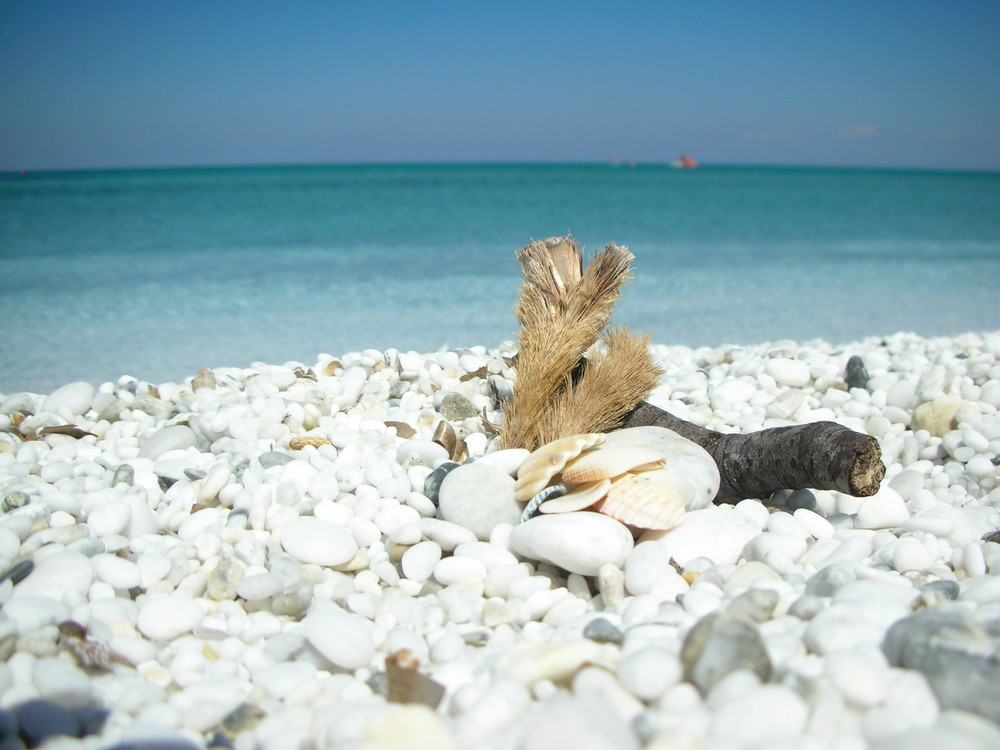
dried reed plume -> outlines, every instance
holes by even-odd
[[[513,400],[504,405],[500,432],[503,446],[533,449],[560,436],[582,432],[610,431],[656,386],[661,371],[654,365],[648,352],[648,337],[633,338],[623,331],[611,331],[606,335],[606,352],[584,366],[574,383],[574,373],[588,349],[595,344],[610,319],[612,309],[629,274],[629,265],[634,256],[624,248],[613,243],[597,254],[585,272],[577,243],[568,237],[559,237],[533,242],[517,253],[525,278],[515,311],[521,327]]]

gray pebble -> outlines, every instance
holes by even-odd
[[[584,637],[599,643],[614,643],[619,644],[623,642],[623,634],[621,630],[605,618],[598,617],[588,622],[583,631]]]
[[[831,597],[844,585],[857,579],[854,571],[855,563],[848,561],[843,561],[824,567],[811,576],[807,581],[804,593],[809,596],[826,597]]]
[[[812,619],[826,608],[826,602],[820,597],[809,595],[803,595],[793,602],[789,608],[788,613],[804,621],[808,621]]]
[[[681,660],[684,670],[684,678],[699,688],[702,694],[706,694],[723,678],[735,670],[746,669],[755,673],[765,682],[771,677],[772,665],[763,640],[755,624],[744,618],[724,612],[710,614],[700,619],[686,635],[681,651]]]
[[[235,600],[237,588],[244,575],[244,568],[238,563],[229,558],[223,557],[209,575],[206,586],[206,594],[211,598],[217,601]]]
[[[122,482],[130,486],[134,484],[135,473],[133,467],[129,464],[120,464],[115,470],[112,481],[112,487]]]
[[[849,358],[846,366],[845,375],[845,382],[849,388],[856,388],[867,389],[868,380],[871,378],[862,359],[859,355],[854,355]]]
[[[809,510],[814,510],[817,506],[817,501],[814,493],[808,489],[801,489],[793,492],[789,495],[786,501],[786,507],[791,511],[802,508]]]
[[[919,586],[919,590],[923,591],[934,592],[949,600],[954,600],[958,598],[960,591],[960,585],[955,581],[939,579],[925,583]]]
[[[0,576],[0,583],[9,579],[15,585],[28,576],[32,571],[34,567],[34,563],[30,558],[19,562],[14,565]]]
[[[126,408],[124,403],[119,399],[116,398],[106,405],[98,414],[98,421],[114,422],[119,420],[122,412]]]
[[[195,467],[184,468],[184,473],[187,478],[193,481],[196,481],[204,478],[208,474],[205,470]]]
[[[271,612],[276,615],[283,615],[295,618],[301,617],[309,607],[312,601],[313,586],[308,580],[300,580],[272,597],[271,604]]]
[[[236,483],[242,483],[243,476],[245,472],[249,467],[249,458],[243,458],[232,468],[232,473]]]
[[[423,489],[423,494],[430,499],[436,507],[438,504],[440,487],[448,473],[459,466],[459,463],[449,461],[443,463],[433,470],[425,479]]]
[[[728,614],[745,618],[757,623],[767,622],[772,616],[780,598],[778,593],[772,589],[752,588],[737,596],[729,605],[726,610]]]
[[[293,460],[293,457],[285,453],[274,451],[270,451],[260,455],[258,461],[264,469],[283,465]]]
[[[898,621],[889,629],[882,644],[882,649],[892,666],[918,670],[923,673],[942,707],[972,711],[1000,724],[1000,702],[997,697],[1000,686],[1000,663],[998,655],[1000,623],[987,628],[974,621],[970,612],[951,606],[955,608],[924,609]]]
[[[249,526],[249,510],[245,507],[236,507],[238,508],[233,508],[227,517],[226,524],[229,527],[245,529]]]
[[[991,542],[1000,544],[1000,529],[983,535],[982,539],[987,542]]]
[[[442,400],[438,409],[441,415],[450,422],[458,422],[478,416],[478,412],[471,402],[464,396],[458,393],[448,393]]]
[[[411,384],[405,381],[398,380],[391,383],[389,393],[389,398],[394,399],[399,399],[410,390]]]

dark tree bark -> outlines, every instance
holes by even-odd
[[[704,447],[718,464],[722,483],[714,501],[732,503],[747,498],[767,499],[773,492],[785,489],[810,489],[833,490],[859,497],[871,496],[877,492],[885,472],[878,443],[874,438],[829,421],[766,429],[747,434],[721,433],[694,425],[644,401],[627,418],[622,427],[654,425],[670,429]]]

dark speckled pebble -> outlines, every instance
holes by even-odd
[[[79,736],[80,728],[79,721],[71,712],[56,704],[48,701],[38,699],[29,701],[14,708],[19,723],[21,736],[28,747],[34,747],[39,745],[47,738],[58,735]]]
[[[17,716],[10,710],[0,708],[0,739],[4,739],[17,736],[18,731],[18,723]]]
[[[441,485],[447,474],[459,465],[455,462],[448,461],[443,463],[433,470],[425,479],[423,490],[423,494],[430,499],[436,507],[439,501],[439,493]]]
[[[70,711],[75,717],[79,724],[79,736],[84,737],[88,735],[100,733],[107,718],[110,714],[109,710],[97,706],[87,705],[71,708]]]
[[[265,469],[276,466],[284,465],[294,459],[289,455],[284,453],[273,451],[272,451],[261,454],[258,460],[262,467]]]
[[[958,598],[960,591],[960,586],[956,581],[946,580],[936,580],[925,583],[919,586],[920,591],[932,591],[942,596],[947,599],[954,600]]]
[[[870,377],[862,358],[858,355],[854,355],[849,358],[846,366],[845,379],[848,388],[854,388],[867,389],[867,385]]]
[[[988,542],[992,542],[1000,544],[1000,530],[997,531],[989,532],[982,537],[984,541]]]

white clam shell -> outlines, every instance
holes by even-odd
[[[529,500],[548,484],[553,477],[561,472],[568,461],[578,456],[587,449],[602,444],[606,436],[600,432],[567,436],[542,446],[530,454],[519,467],[515,489],[515,497],[522,502]]]
[[[540,513],[558,513],[582,510],[593,505],[604,497],[611,485],[609,478],[595,482],[574,486],[572,490],[562,495],[545,501],[539,507]]]
[[[619,445],[611,448],[602,447],[582,454],[567,462],[561,473],[563,482],[568,485],[586,483],[615,477],[634,469],[648,465],[652,468],[662,464],[664,458],[662,454],[652,449],[639,446]]]
[[[651,471],[638,473],[629,473],[617,478],[612,482],[604,499],[594,506],[599,511],[628,525],[644,529],[667,530],[679,526],[683,520],[685,513],[684,501],[676,490],[668,483],[657,478],[659,472]]]

